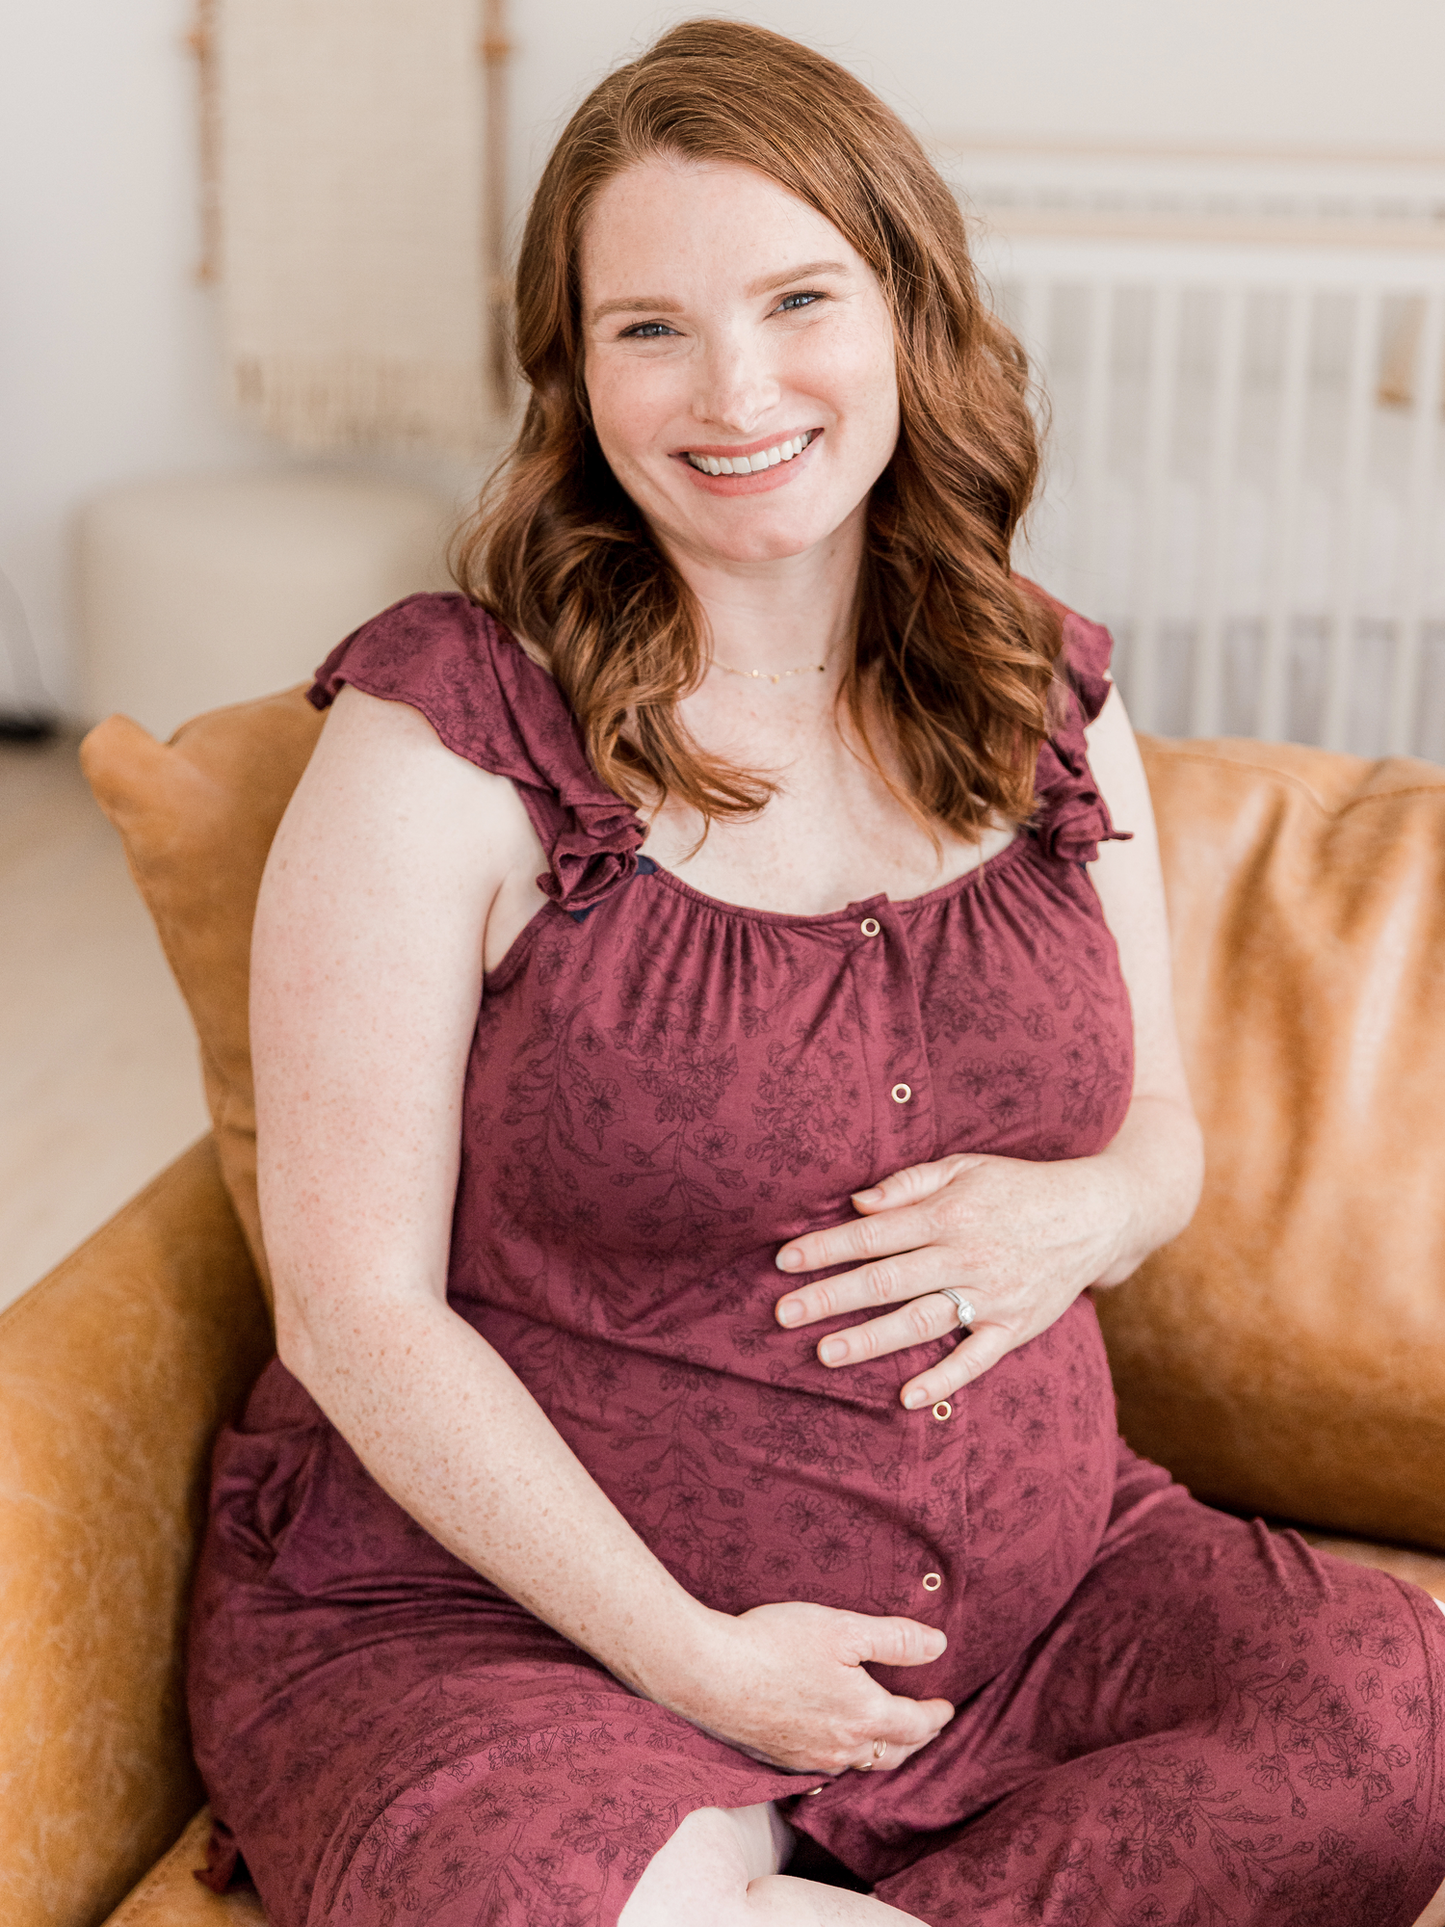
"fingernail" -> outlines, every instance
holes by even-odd
[[[800,1300],[785,1299],[778,1307],[777,1314],[780,1323],[787,1327],[800,1323],[805,1314],[805,1308]]]
[[[775,1261],[778,1268],[789,1271],[799,1269],[802,1263],[801,1255],[796,1249],[785,1248],[779,1252]]]
[[[829,1364],[840,1362],[847,1354],[847,1343],[839,1338],[830,1338],[820,1345],[818,1355],[823,1362]]]
[[[947,1638],[942,1632],[935,1629],[933,1636],[926,1641],[926,1649],[930,1658],[937,1658],[944,1652],[947,1646]]]
[[[852,1194],[855,1200],[866,1204],[870,1204],[880,1201],[883,1195],[881,1188],[872,1187],[867,1189],[858,1191]]]
[[[911,1410],[916,1409],[925,1403],[927,1395],[922,1391],[915,1388],[903,1393],[903,1403],[906,1409]]]

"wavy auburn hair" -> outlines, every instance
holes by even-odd
[[[551,155],[529,212],[517,272],[516,353],[531,393],[519,437],[453,546],[454,577],[467,593],[540,651],[573,708],[597,775],[634,807],[670,794],[710,819],[756,812],[773,791],[763,776],[704,755],[680,722],[675,705],[705,674],[709,648],[702,611],[603,458],[589,416],[580,310],[579,252],[589,209],[602,187],[621,171],[657,155],[742,165],[762,173],[829,219],[877,275],[894,321],[901,424],[897,449],[871,493],[858,601],[856,649],[842,692],[856,730],[871,752],[869,717],[887,729],[900,795],[916,813],[971,837],[996,816],[1023,820],[1032,811],[1035,756],[1049,729],[1050,691],[1061,634],[1056,610],[1010,572],[1010,544],[1035,488],[1039,459],[1022,348],[981,302],[958,205],[911,131],[854,76],[806,47],[753,25],[704,18],[678,26],[600,84],[572,117]]]

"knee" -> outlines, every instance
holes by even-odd
[[[691,1927],[745,1927],[751,1918],[747,1892],[751,1881],[778,1868],[770,1809],[761,1807],[737,1812],[716,1808],[697,1809],[688,1815],[649,1863],[619,1917],[619,1927],[673,1927],[684,1918]]]

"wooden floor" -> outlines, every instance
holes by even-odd
[[[79,770],[73,738],[42,745],[0,744],[0,1307],[14,1299],[207,1128],[193,1032],[144,908],[129,878],[118,838],[96,805]]]

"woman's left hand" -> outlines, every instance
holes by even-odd
[[[852,1311],[894,1309],[826,1337],[817,1348],[821,1363],[836,1369],[950,1335],[959,1328],[958,1310],[941,1288],[955,1289],[975,1310],[971,1331],[943,1361],[903,1385],[901,1403],[912,1409],[947,1398],[1056,1321],[1086,1286],[1127,1275],[1132,1244],[1132,1187],[1124,1170],[1107,1156],[1043,1163],[986,1155],[962,1154],[905,1169],[855,1197],[857,1220],[790,1241],[775,1260],[783,1271],[808,1272],[857,1260],[857,1268],[791,1289],[775,1308],[780,1323],[792,1329]]]

